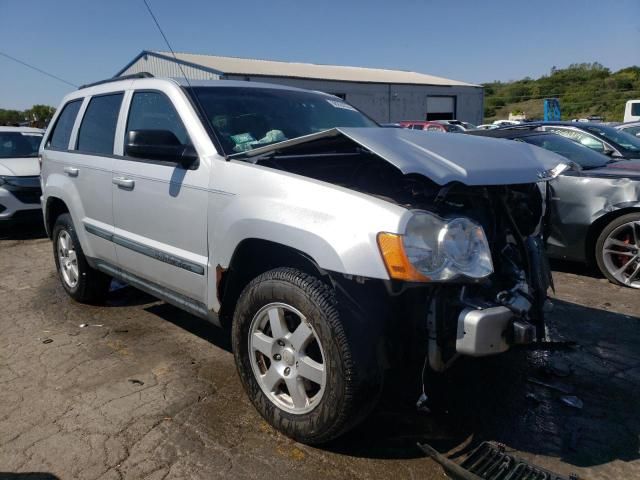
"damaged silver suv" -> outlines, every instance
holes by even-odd
[[[111,277],[126,282],[215,324],[230,327],[238,374],[253,404],[272,426],[301,442],[322,443],[339,436],[364,418],[375,405],[388,366],[426,358],[432,370],[443,371],[458,355],[487,356],[544,335],[543,308],[550,277],[544,260],[541,232],[545,212],[544,190],[537,185],[561,172],[563,158],[528,144],[484,138],[381,128],[346,102],[330,95],[274,85],[234,81],[186,82],[144,77],[120,78],[82,88],[64,98],[41,146],[44,216],[62,286],[78,302],[97,302],[107,294]]]

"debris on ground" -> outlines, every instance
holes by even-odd
[[[552,358],[547,368],[548,374],[559,377],[568,377],[573,373],[572,368],[568,361],[563,358],[559,358],[555,357],[557,358]]]
[[[525,398],[534,402],[538,403],[538,404],[543,402],[543,400],[537,395],[534,393],[530,392],[526,394]]]
[[[570,386],[563,384],[553,384],[537,379],[538,378],[529,377],[527,380],[528,382],[554,390],[566,394],[572,393],[572,389]]]
[[[582,409],[584,405],[583,401],[578,397],[577,396],[569,395],[565,395],[560,398],[561,402],[570,407],[578,409]]]
[[[507,452],[505,445],[492,442],[483,442],[477,447],[459,464],[441,454],[428,444],[422,444],[418,443],[418,447],[427,455],[442,466],[448,476],[455,479],[466,480],[497,479],[527,479],[536,480],[540,479],[557,480],[577,480],[577,476],[571,475],[569,479],[528,462]]]
[[[41,342],[44,344],[49,344],[53,342],[53,339],[48,338],[44,340]]]
[[[131,384],[138,385],[144,385],[144,382],[140,380],[136,379],[130,379],[128,380]]]
[[[79,325],[79,328],[85,328],[89,326],[88,324],[84,323],[83,323]]]

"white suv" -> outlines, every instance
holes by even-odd
[[[41,219],[41,211],[40,198],[41,194],[38,158],[38,150],[44,131],[39,129],[26,127],[0,127],[0,224],[33,218]]]
[[[272,425],[299,441],[318,444],[336,437],[365,417],[376,403],[386,367],[414,362],[442,372],[457,356],[495,354],[544,334],[543,308],[549,277],[542,251],[543,195],[537,185],[562,171],[562,157],[527,144],[468,136],[432,135],[409,130],[381,128],[346,102],[334,96],[275,85],[233,81],[185,82],[141,76],[102,82],[70,94],[63,101],[45,136],[42,149],[43,210],[62,284],[69,295],[80,302],[94,302],[104,297],[113,276],[218,325],[231,327],[233,349],[240,378],[253,404]]]

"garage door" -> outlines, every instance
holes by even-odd
[[[427,105],[426,120],[448,120],[455,119],[456,111],[456,96],[427,96]]]

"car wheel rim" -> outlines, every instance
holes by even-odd
[[[602,255],[605,267],[610,275],[624,285],[635,288],[640,288],[640,221],[632,221],[619,226],[613,230],[605,240],[603,247]]]
[[[75,288],[78,282],[79,276],[77,257],[72,238],[66,230],[62,230],[58,236],[57,247],[60,272],[61,272],[63,280],[69,288]]]
[[[326,384],[326,371],[323,348],[316,332],[303,314],[292,306],[282,303],[272,303],[263,307],[255,314],[250,325],[248,342],[250,361],[253,373],[261,389],[276,406],[289,413],[298,414],[308,413],[318,405],[324,393]]]

